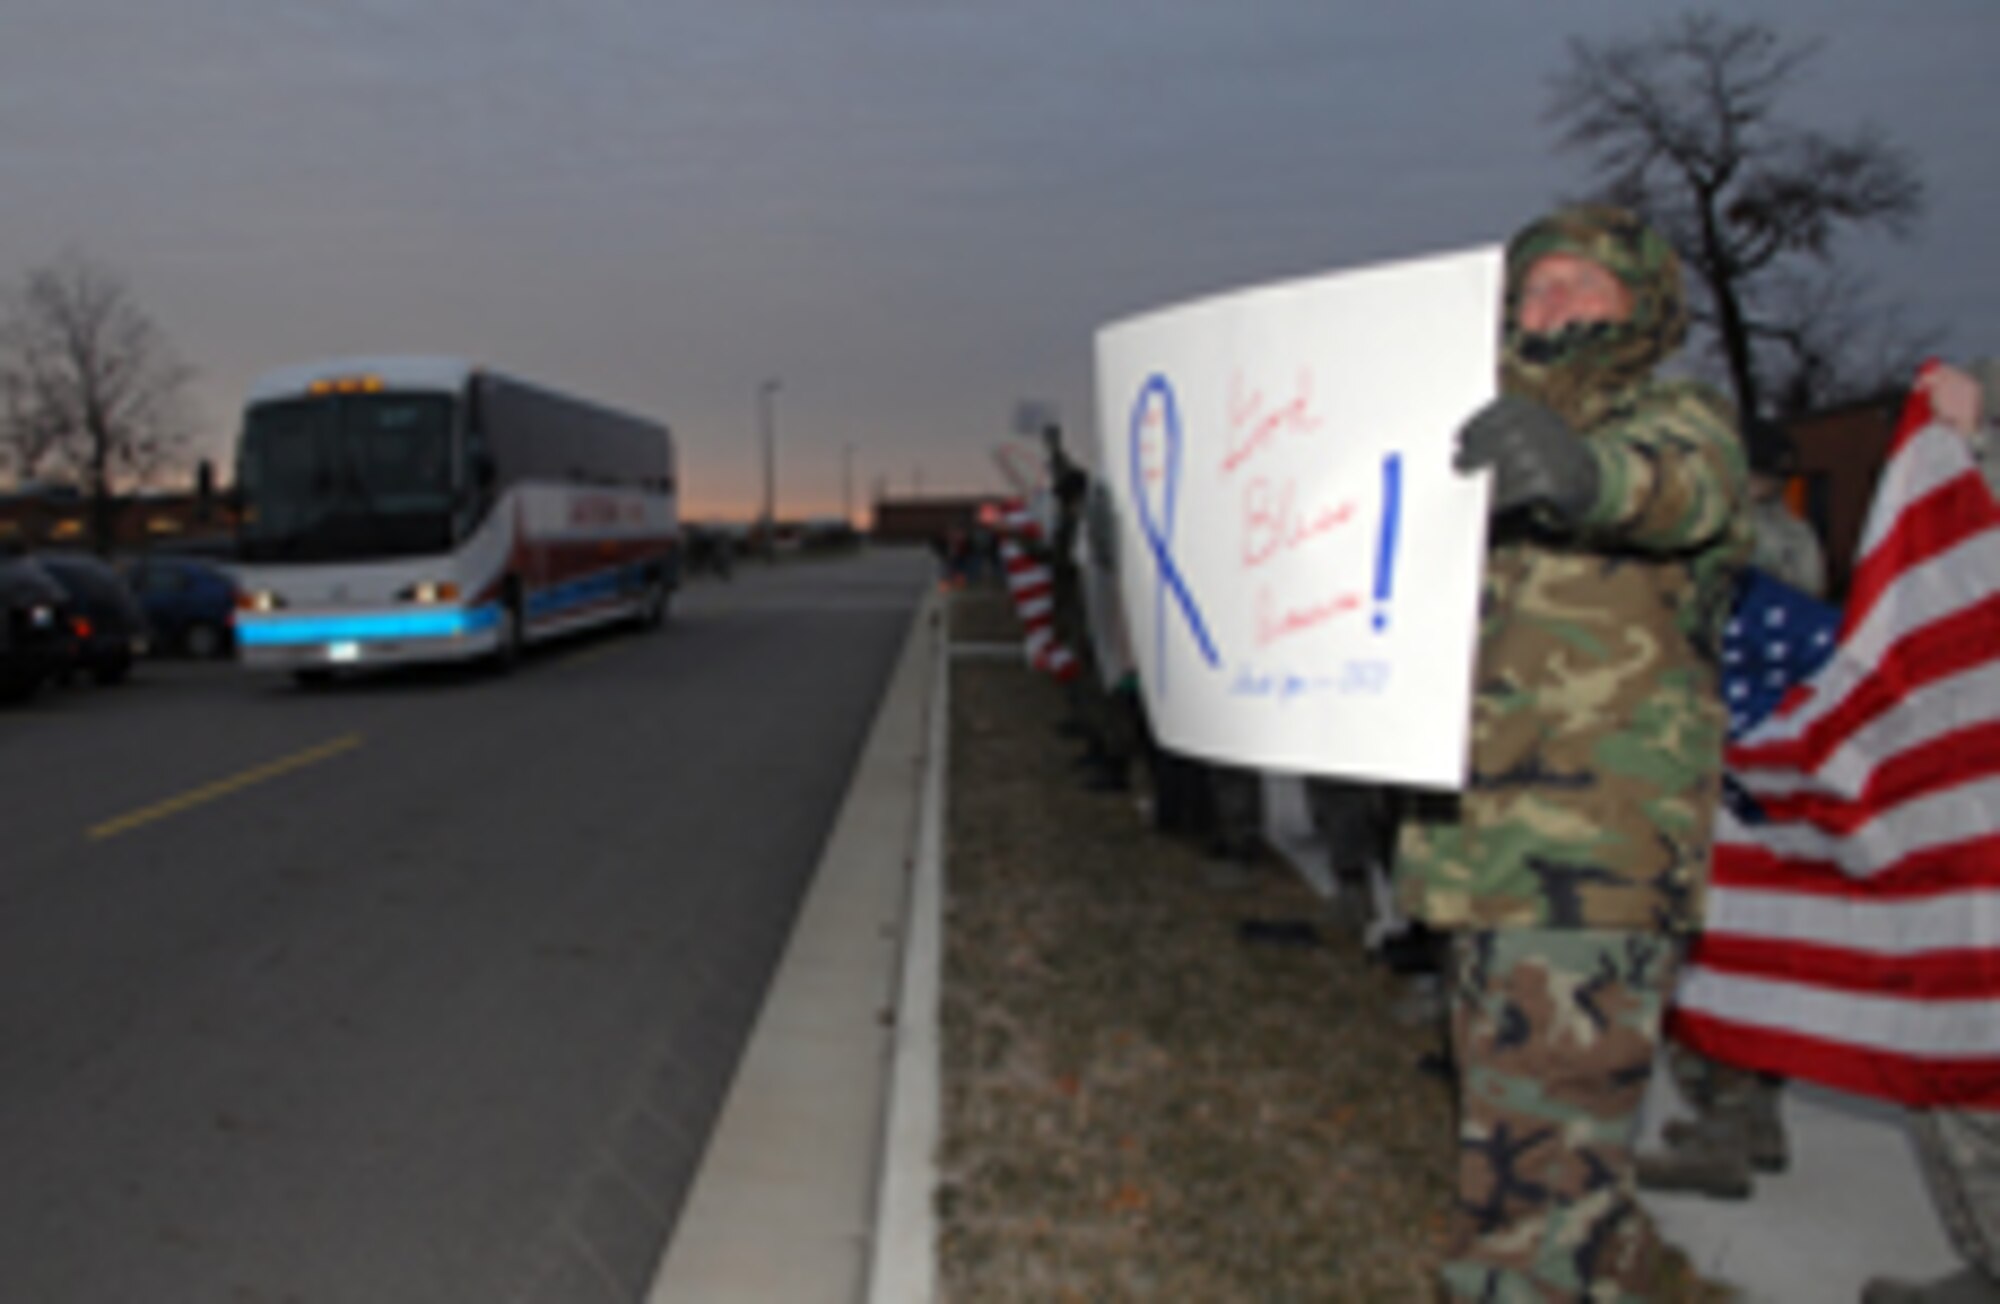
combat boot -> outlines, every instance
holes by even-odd
[[[1745,1151],[1751,1167],[1756,1173],[1771,1174],[1783,1172],[1788,1164],[1788,1149],[1779,1109],[1779,1089],[1768,1085],[1743,1101],[1740,1118]]]
[[[1738,1150],[1755,1173],[1772,1174],[1783,1172],[1788,1164],[1788,1149],[1779,1109],[1780,1092],[1774,1085],[1760,1084],[1753,1089],[1726,1097],[1692,1119],[1669,1121],[1663,1129],[1663,1138],[1668,1148],[1729,1146]]]
[[[1734,1120],[1707,1114],[1691,1121],[1669,1123],[1663,1130],[1664,1149],[1640,1152],[1635,1155],[1635,1179],[1640,1190],[1661,1193],[1697,1194],[1718,1199],[1746,1199],[1752,1192],[1752,1172],[1742,1127]]]
[[[1862,1304],[2000,1304],[2000,1283],[1975,1268],[1967,1267],[1949,1276],[1925,1283],[1879,1278],[1866,1282],[1861,1297]]]

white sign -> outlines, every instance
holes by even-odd
[[[1334,774],[1446,789],[1464,784],[1488,482],[1450,469],[1456,428],[1494,393],[1503,258],[1497,246],[1242,291],[1111,324],[1096,336],[1099,468],[1119,501],[1119,582],[1130,639],[1153,728],[1172,749],[1265,769]]]

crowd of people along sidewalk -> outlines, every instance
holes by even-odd
[[[1531,223],[1508,243],[1499,394],[1457,432],[1455,467],[1493,473],[1468,787],[1447,799],[1327,776],[1307,783],[1313,822],[1337,858],[1342,903],[1360,902],[1369,944],[1411,972],[1433,974],[1458,1103],[1459,1181],[1442,1295],[1477,1300],[1653,1299],[1661,1247],[1635,1192],[1642,1187],[1741,1199],[1755,1176],[1788,1164],[1776,1076],[1719,1062],[1662,1039],[1686,939],[1699,930],[1711,831],[1721,794],[1724,732],[1746,722],[1725,708],[1718,665],[1723,625],[1752,580],[1824,598],[1827,563],[1816,532],[1784,502],[1797,454],[1787,433],[1694,381],[1655,374],[1684,341],[1688,312],[1676,254],[1649,225],[1620,209],[1577,205]],[[1026,624],[1040,626],[1034,661],[1063,682],[1084,785],[1110,793],[1141,783],[1156,828],[1197,833],[1221,861],[1253,859],[1262,828],[1256,770],[1167,751],[1153,736],[1117,614],[1117,501],[1069,455],[1053,425],[1044,431],[1053,526],[1040,530],[1022,510],[1002,533],[1001,556]],[[1967,1265],[1940,1283],[1870,1282],[1865,1302],[2000,1301],[2000,1115],[1979,1108],[1918,1111],[1913,1126],[1938,1209]],[[1997,493],[2000,364],[1923,375],[1939,420],[1966,435]],[[1633,1153],[1641,1103],[1656,1057],[1664,1054],[1693,1117],[1668,1127],[1659,1153]]]

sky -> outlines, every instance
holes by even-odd
[[[450,353],[668,422],[679,435],[685,514],[747,520],[763,492],[757,390],[773,379],[777,498],[784,517],[862,513],[873,494],[984,492],[1005,486],[994,460],[1021,400],[1053,402],[1078,450],[1090,447],[1093,333],[1112,320],[1232,288],[1493,242],[1590,182],[1582,156],[1560,153],[1543,111],[1568,40],[1643,34],[1682,8],[1595,0],[1008,0],[581,0],[569,5],[422,0],[0,0],[0,281],[75,251],[115,270],[195,371],[196,451],[226,466],[245,387],[265,369],[352,353]],[[1872,123],[1914,154],[1928,189],[1928,213],[1910,240],[1856,239],[1847,256],[1955,358],[2000,351],[2000,266],[1990,240],[2000,196],[1991,132],[2000,115],[2000,3],[1989,0],[1735,0],[1728,12],[1825,45],[1784,102],[1788,118],[1830,131]]]

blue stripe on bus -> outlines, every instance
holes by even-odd
[[[245,646],[285,646],[340,642],[371,642],[447,638],[493,629],[499,621],[499,605],[489,604],[474,608],[428,608],[415,610],[316,616],[249,617],[239,614],[236,631],[237,642]]]
[[[562,614],[567,610],[627,595],[643,579],[643,567],[626,567],[598,573],[582,579],[561,584],[530,596],[525,614],[532,621]]]
[[[244,646],[267,647],[344,642],[375,642],[458,637],[495,628],[500,620],[500,604],[492,603],[473,608],[427,608],[399,611],[313,616],[239,616],[236,639]],[[567,612],[628,594],[643,578],[643,567],[628,567],[606,571],[530,595],[525,614],[530,621],[559,617]]]

